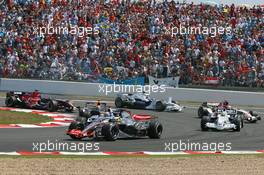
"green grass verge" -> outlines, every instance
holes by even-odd
[[[27,113],[23,112],[7,111],[0,111],[0,124],[36,124],[40,123],[53,121],[52,120],[52,119],[46,116],[44,116],[37,114]]]
[[[6,93],[4,92],[0,92],[0,97],[6,97]]]

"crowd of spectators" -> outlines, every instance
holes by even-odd
[[[159,3],[153,0],[145,1],[114,0],[110,1],[94,0],[9,0],[0,2],[0,77],[29,78],[60,80],[78,80],[95,81],[101,77],[117,80],[150,75],[160,78],[174,76],[180,76],[180,84],[203,84],[206,77],[216,77],[222,86],[253,86],[264,87],[264,58],[263,54],[264,36],[264,17],[263,8],[259,7],[250,8],[232,5],[221,5],[215,6],[203,4],[188,4],[171,1]],[[172,36],[170,32],[172,27],[231,27],[232,31],[214,35],[201,33],[191,34],[177,34]],[[55,28],[65,28],[69,29],[73,26],[91,28],[95,31],[81,35],[77,33],[65,32],[49,34],[50,33],[41,34],[39,29],[47,26]]]

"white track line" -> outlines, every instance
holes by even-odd
[[[258,154],[264,154],[264,150],[260,151],[231,151],[213,152],[214,151],[208,152],[201,152],[203,151],[197,152],[182,152],[184,151],[178,152],[150,152],[146,151],[138,152],[56,152],[58,151],[54,152],[0,152],[0,155],[11,155],[9,156],[16,155],[67,155],[86,156],[104,156],[123,155],[127,156],[134,155],[132,156],[139,155],[158,155],[162,156],[175,155],[206,155],[221,155],[225,154],[234,155],[239,155]]]

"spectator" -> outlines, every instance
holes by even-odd
[[[0,70],[0,76],[15,78],[29,78],[63,80],[81,80],[92,81],[97,78],[104,77],[117,80],[150,75],[157,77],[180,76],[180,84],[202,84],[206,76],[219,77],[222,86],[263,86],[264,68],[263,45],[263,9],[259,7],[248,8],[233,5],[213,6],[202,4],[180,4],[173,1],[160,3],[153,1],[146,1],[134,2],[126,0],[101,2],[97,0],[63,1],[51,0],[47,1],[23,0],[17,1],[11,0],[3,3],[0,7],[0,53],[1,57]],[[227,27],[232,26],[232,33],[216,34],[178,34],[172,37],[169,32],[172,26],[199,27]],[[78,30],[74,32],[62,33],[54,33],[58,28],[69,29],[78,26]],[[81,28],[93,27],[93,34],[81,33]],[[39,34],[47,29],[50,25],[54,29],[53,34]],[[98,34],[95,29],[99,30]]]

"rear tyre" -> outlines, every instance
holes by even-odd
[[[161,101],[157,101],[159,102],[156,102],[156,110],[159,111],[164,111],[166,107]]]
[[[117,140],[117,139],[119,135],[119,129],[117,125],[113,124],[106,124],[108,125],[104,125],[102,128],[102,135],[103,135],[105,140],[109,141],[113,141]]]
[[[208,131],[209,128],[206,126],[206,123],[210,122],[210,118],[207,116],[203,116],[201,120],[201,130],[204,131]]]
[[[163,126],[162,125],[159,121],[155,120],[154,120],[150,122],[148,130],[148,134],[149,138],[155,139],[159,139],[161,136],[163,130]]]
[[[5,103],[7,107],[14,107],[15,105],[16,98],[13,96],[10,96],[6,97]]]
[[[50,100],[48,103],[48,111],[50,112],[54,112],[58,110],[58,102],[54,100]]]
[[[123,100],[119,97],[118,96],[115,100],[115,106],[118,108],[122,108],[123,106]]]

